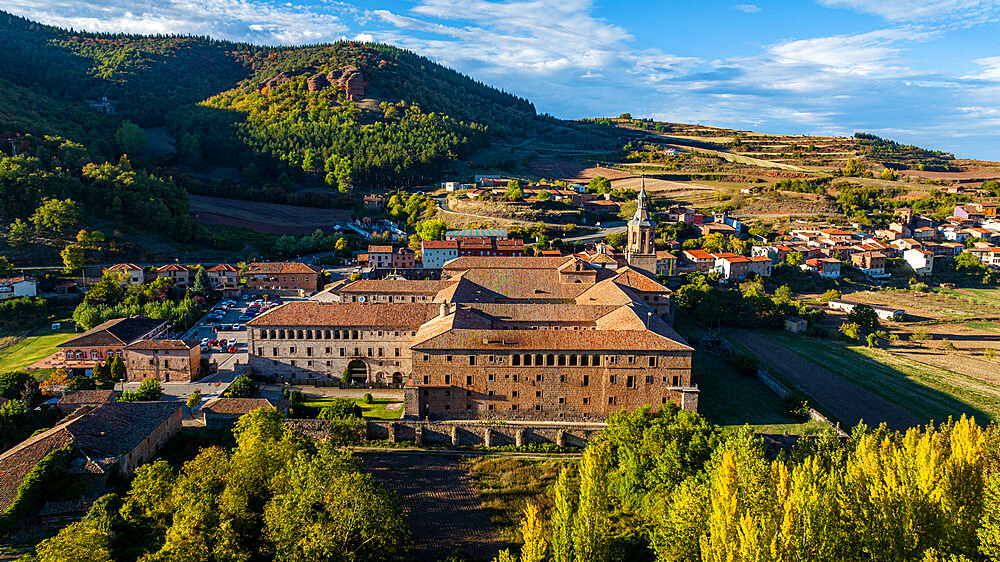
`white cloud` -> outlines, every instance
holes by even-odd
[[[880,16],[890,21],[912,21],[910,22],[937,20],[967,20],[980,21],[995,18],[1000,4],[999,0],[819,0],[820,4],[832,7],[848,8]]]
[[[358,33],[353,39],[354,41],[361,42],[375,42],[375,37],[370,33]]]
[[[737,4],[734,8],[739,11],[747,13],[757,13],[761,11],[759,7],[753,4]]]
[[[36,0],[6,0],[3,9],[43,23],[63,27],[96,32],[120,32],[142,34],[174,34],[179,33],[203,35],[262,44],[297,44],[335,40],[348,29],[341,16],[351,10],[346,6],[325,4],[320,8],[298,7],[290,3],[277,4],[262,0],[148,0],[141,2],[130,0],[104,0],[97,2],[63,0],[40,2]]]
[[[967,79],[980,80],[1000,81],[1000,56],[994,56],[992,57],[981,58],[973,61],[981,66],[985,67],[980,73],[963,77]]]

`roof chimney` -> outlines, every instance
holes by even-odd
[[[442,318],[448,315],[448,308],[449,310],[448,304],[444,302],[440,304],[440,317]]]

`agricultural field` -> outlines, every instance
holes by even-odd
[[[190,194],[189,199],[190,212],[199,222],[209,225],[224,225],[244,228],[263,233],[297,235],[313,233],[317,228],[328,232],[336,223],[349,221],[351,213],[349,210],[342,210],[296,206],[261,202],[229,199]]]

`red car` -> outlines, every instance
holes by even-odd
[[[227,353],[236,353],[237,351],[237,347],[235,346],[229,346],[226,350]]]

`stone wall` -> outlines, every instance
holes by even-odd
[[[413,442],[418,445],[433,444],[437,445],[497,447],[507,445],[520,446],[534,444],[550,443],[563,447],[583,447],[597,433],[603,430],[603,425],[541,425],[463,422],[396,421],[366,420],[366,439],[371,440],[385,440],[391,442]],[[286,424],[302,435],[322,441],[329,438],[329,423],[324,420],[300,419],[288,419]]]

